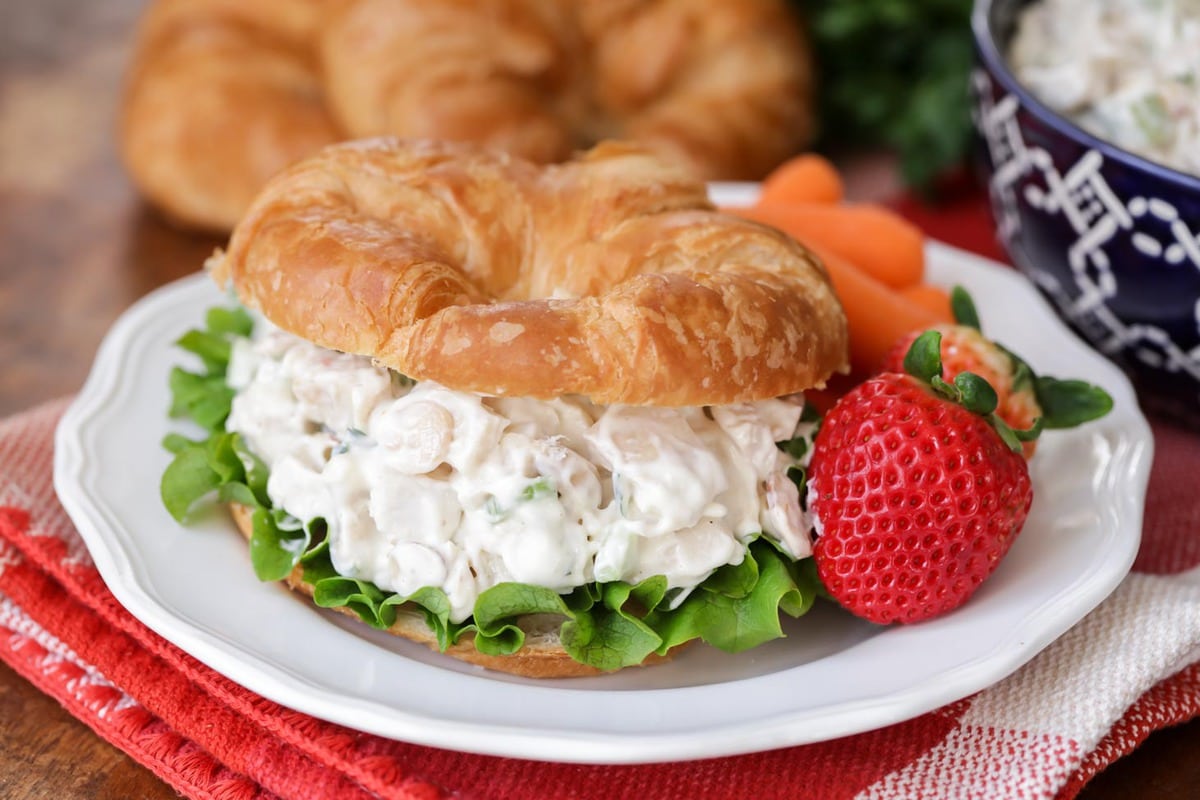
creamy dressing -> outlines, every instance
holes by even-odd
[[[547,400],[485,396],[452,390],[432,382],[412,383],[362,357],[325,350],[264,324],[256,340],[237,339],[226,380],[238,391],[227,423],[270,468],[267,492],[275,505],[301,520],[325,519],[333,564],[338,572],[404,595],[426,586],[441,587],[449,597],[455,622],[470,616],[477,594],[501,582],[516,581],[566,591],[591,582],[630,581],[664,574],[670,587],[691,590],[721,565],[740,563],[752,538],[763,531],[797,559],[811,555],[811,517],[801,509],[798,492],[786,471],[797,462],[777,448],[774,442],[812,434],[814,426],[800,422],[802,400],[787,398],[727,406],[676,408],[595,405],[580,396]]]
[[[1097,136],[1150,159],[1193,174],[1200,174],[1200,0],[1042,0],[1023,9],[1009,56],[1015,74],[1042,101]]]

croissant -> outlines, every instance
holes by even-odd
[[[167,0],[152,5],[140,28],[135,62],[128,76],[120,134],[123,158],[135,183],[152,203],[181,224],[212,230],[227,230],[272,173],[338,139],[340,131],[326,110],[311,45],[324,0]]]
[[[578,393],[602,404],[709,405],[767,399],[822,385],[832,372],[845,370],[847,337],[844,315],[821,266],[800,244],[774,229],[715,211],[707,199],[703,182],[631,145],[602,144],[576,160],[547,167],[464,143],[383,139],[337,144],[285,170],[268,183],[235,230],[226,253],[212,264],[216,281],[232,283],[241,299],[286,330],[325,348],[366,355],[410,377],[465,391],[542,398]]]
[[[380,135],[470,140],[542,163],[565,160],[576,150],[609,138],[631,138],[707,179],[756,179],[809,141],[811,77],[806,43],[782,0],[272,0],[245,4],[233,0],[156,0],[141,25],[125,93],[121,135],[122,150],[132,178],[151,201],[180,223],[217,230],[230,230],[267,178],[284,166],[334,141]]]
[[[734,508],[775,509],[769,523],[753,518],[801,559],[810,550],[798,490],[779,465],[779,453],[764,422],[740,445],[728,433],[701,439],[687,413],[713,420],[740,413],[724,404],[771,400],[816,386],[847,365],[847,322],[822,266],[800,245],[775,229],[716,211],[706,198],[705,185],[683,169],[629,143],[604,143],[565,164],[541,165],[471,143],[379,138],[332,145],[273,176],[235,229],[227,250],[209,260],[213,278],[275,325],[317,347],[313,364],[282,354],[257,387],[239,382],[228,429],[266,446],[280,435],[297,447],[295,458],[259,454],[272,472],[271,500],[298,518],[326,520],[329,552],[344,560],[346,576],[378,581],[378,553],[400,565],[400,546],[425,547],[436,567],[421,579],[439,589],[455,569],[477,593],[506,580],[545,585],[582,558],[578,579],[593,582],[607,510],[625,520],[636,542],[650,542],[645,521],[662,515],[618,498],[617,467],[644,470],[673,439],[647,420],[612,440],[631,454],[597,462],[594,485],[579,471],[584,455],[569,449],[554,423],[537,422],[537,434],[495,433],[494,443],[469,414],[460,418],[435,401],[417,401],[441,422],[403,421],[398,439],[385,433],[389,415],[357,379],[326,372],[305,389],[303,376],[353,354],[366,357],[480,409],[484,419],[500,419],[467,393],[506,398],[556,398],[567,406],[585,396],[596,403],[694,407],[680,410],[602,407],[677,421],[697,443],[689,452],[709,464],[710,490]],[[524,644],[509,657],[480,653],[469,633],[443,652],[479,666],[530,677],[590,676],[601,669],[564,645],[562,615],[539,613],[517,617]],[[500,485],[528,479],[544,446],[557,504],[566,492],[591,497],[573,511],[499,529],[506,512],[490,511],[481,497],[508,496]],[[655,540],[686,565],[720,552],[734,534],[715,524],[727,507],[692,498],[696,520],[668,519]],[[355,451],[334,449],[330,420],[362,403],[373,406],[357,435],[372,438]],[[388,632],[433,647],[440,643],[418,605],[401,603]],[[402,496],[436,513],[431,517],[391,516],[381,498]],[[291,589],[311,596],[318,591],[299,564],[284,578]],[[233,505],[233,519],[246,537],[254,536],[250,508]],[[312,454],[293,434],[327,425]],[[655,544],[631,544],[626,559],[653,558]],[[487,520],[483,533],[464,522],[469,512]],[[655,664],[676,652],[670,648],[637,663]],[[749,543],[738,538],[732,562],[745,557]],[[573,538],[571,524],[592,526],[585,538]],[[428,540],[428,522],[449,538]],[[364,452],[376,467],[350,464]],[[306,508],[301,496],[331,502]],[[287,404],[303,395],[308,411]],[[464,501],[450,481],[461,478]]]

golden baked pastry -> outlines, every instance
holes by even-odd
[[[322,347],[368,356],[406,375],[463,391],[542,398],[579,393],[601,404],[713,405],[773,398],[821,386],[832,373],[846,369],[847,335],[843,311],[821,266],[802,246],[777,230],[713,210],[700,181],[630,145],[605,144],[566,164],[541,167],[515,157],[462,143],[380,139],[334,145],[272,178],[234,231],[227,253],[212,262],[215,280],[232,283],[243,303],[261,310],[274,324]]]
[[[577,149],[610,138],[633,138],[707,179],[758,179],[811,138],[810,71],[807,48],[783,0],[276,0],[248,3],[231,0],[156,0],[142,24],[128,81],[122,120],[122,152],[135,181],[149,199],[182,224],[229,230],[271,173],[330,142],[385,134],[475,141],[542,162],[563,160]]]
[[[325,107],[311,41],[325,0],[163,0],[152,5],[140,27],[134,62],[127,80],[120,135],[123,158],[135,183],[150,201],[178,223],[212,230],[229,230],[251,199],[273,173],[342,136]]]

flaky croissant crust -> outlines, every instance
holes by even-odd
[[[182,224],[230,230],[264,181],[281,168],[333,141],[382,135],[475,141],[540,162],[564,161],[577,149],[608,138],[634,139],[707,179],[757,179],[810,140],[811,72],[806,44],[783,0],[253,0],[155,0],[142,22],[126,87],[121,135],[123,157],[135,182],[149,199]]]
[[[821,386],[832,373],[846,369],[846,320],[822,267],[800,244],[771,228],[714,211],[701,181],[631,145],[604,143],[574,161],[545,167],[469,144],[383,138],[335,145],[287,169],[270,181],[233,232],[228,251],[211,265],[217,282],[231,282],[241,299],[284,329],[326,348],[369,356],[406,375],[470,392],[544,398],[577,393],[604,404],[708,405],[760,400]]]

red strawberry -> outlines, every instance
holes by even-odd
[[[1025,522],[1033,495],[1027,466],[1012,430],[1002,435],[994,425],[995,393],[977,375],[962,375],[951,385],[940,378],[939,335],[930,331],[916,341],[909,362],[917,376],[886,372],[866,381],[843,397],[821,423],[809,471],[809,506],[819,521],[814,553],[818,573],[829,593],[850,612],[875,622],[917,622],[951,610],[962,604],[996,568]]]
[[[1020,430],[1031,429],[1042,415],[1028,370],[1020,368],[1015,360],[997,344],[988,339],[978,330],[969,326],[959,325],[940,325],[933,328],[941,334],[941,355],[945,380],[952,382],[960,373],[971,372],[987,380],[997,394],[997,415],[1010,427]],[[915,332],[898,341],[883,362],[882,369],[886,372],[903,372],[905,355],[921,332]],[[1037,441],[1023,442],[1024,455],[1028,459],[1033,455]]]

